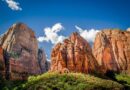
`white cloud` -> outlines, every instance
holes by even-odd
[[[47,60],[47,61],[51,61],[48,57]]]
[[[94,42],[95,37],[98,31],[99,33],[100,30],[91,29],[89,30],[84,29],[86,30],[84,30],[81,28],[77,26],[74,27],[79,31],[79,32],[82,37],[89,42]]]
[[[46,59],[47,61],[51,61],[48,56],[46,53]]]
[[[45,42],[43,41],[49,42],[49,41],[53,44],[58,44],[56,43],[61,42],[67,37],[60,35],[58,35],[58,31],[59,32],[65,28],[60,24],[62,23],[57,23],[51,27],[46,27],[44,30],[45,36],[38,37],[38,41],[41,42]]]
[[[22,8],[18,5],[21,5],[19,3],[13,0],[2,0],[4,1],[9,5],[7,6],[13,10],[17,10],[16,11],[20,10],[21,12]]]
[[[130,28],[127,28],[127,31],[130,31]]]

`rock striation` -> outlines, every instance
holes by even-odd
[[[78,72],[87,73],[91,73],[95,72],[98,68],[98,66],[97,62],[92,54],[92,51],[90,46],[87,41],[80,36],[77,32],[76,32],[72,34],[69,38],[64,40],[63,43],[58,43],[53,49],[51,55],[51,66],[50,71],[58,71],[62,73],[67,72]]]
[[[22,23],[19,23],[15,24],[10,28],[9,29],[4,35],[0,37],[0,45],[4,51],[4,55],[5,67],[5,75],[6,79],[18,80],[22,80],[27,78],[29,75],[33,75],[40,74],[44,72],[41,68],[42,67],[44,63],[41,63],[43,64],[39,65],[38,43],[37,40],[35,36],[35,33],[29,28],[24,24]],[[45,62],[46,61],[46,57],[43,56],[45,56],[43,52],[42,56],[43,54],[42,60],[41,58],[40,62]]]
[[[93,53],[100,67],[101,71],[105,73],[109,71],[121,72],[125,72],[126,73],[130,72],[130,44],[130,32],[128,31],[114,30],[110,30],[111,29],[107,30],[104,30],[100,32],[96,35],[95,41],[93,47]]]

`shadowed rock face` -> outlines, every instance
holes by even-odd
[[[3,50],[1,46],[0,48],[0,77],[2,78],[6,78],[4,77],[5,75],[5,63],[4,65],[5,61],[4,63]]]
[[[96,36],[96,37],[93,48],[93,53],[99,65],[101,70],[105,73],[110,70],[118,72],[130,72],[130,44],[130,32],[128,31],[112,30],[106,30],[99,32]]]
[[[50,62],[46,60],[46,56],[44,50],[43,49],[39,49],[38,52],[38,61],[40,68],[41,71],[44,72],[48,71],[48,70],[50,66]]]
[[[92,51],[90,46],[87,41],[82,38],[78,33],[74,33],[67,39],[65,39],[63,43],[58,43],[53,49],[51,54],[51,58],[52,62],[51,63],[51,67],[50,71],[57,71],[61,72],[61,73],[70,71],[71,72],[77,72],[90,73],[96,71],[96,70],[98,66],[96,61],[93,55],[92,56]]]
[[[24,24],[20,23],[16,23],[18,24],[15,24],[10,28],[9,29],[0,39],[0,44],[2,47],[4,51],[5,67],[8,68],[4,71],[6,71],[6,79],[13,79],[11,80],[18,79],[25,79],[30,75],[34,75],[39,74],[43,72],[40,67],[43,65],[40,65],[39,67],[38,50],[38,43],[34,32]],[[45,62],[46,57],[44,57],[45,56],[43,52],[43,56],[44,59],[41,60],[41,62]]]

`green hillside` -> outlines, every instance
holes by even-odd
[[[102,79],[94,76],[82,74],[80,73],[74,73],[62,74],[56,73],[52,72],[54,73],[46,73],[42,75],[37,76],[33,76],[29,77],[27,82],[18,87],[15,87],[14,90],[121,90],[123,89],[123,85],[120,84],[111,80]]]

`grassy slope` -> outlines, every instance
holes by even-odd
[[[107,90],[105,89],[110,90],[116,90],[114,89],[118,90],[123,88],[124,87],[120,84],[116,82],[109,80],[107,80],[96,77],[90,75],[86,75],[79,73],[72,73],[66,74],[50,73],[45,73],[45,74],[37,76],[33,76],[29,77],[28,81],[20,87],[15,88],[16,89],[18,88],[18,90],[46,90]]]

